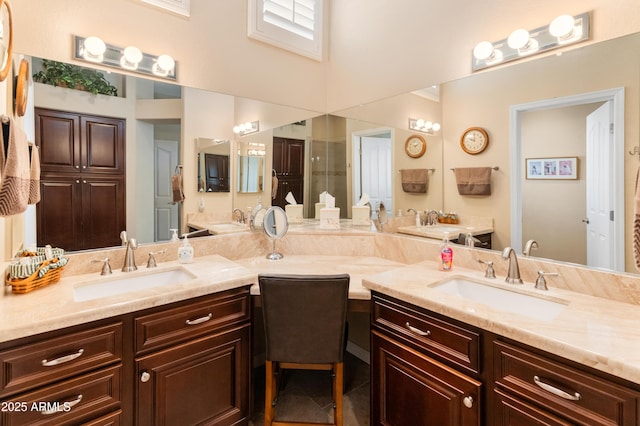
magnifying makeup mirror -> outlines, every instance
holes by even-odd
[[[276,252],[276,241],[284,236],[288,229],[288,220],[285,212],[280,206],[273,206],[267,210],[264,216],[262,224],[264,232],[273,242],[273,248],[271,253],[266,256],[267,259],[272,260],[278,260],[284,258],[283,254]]]

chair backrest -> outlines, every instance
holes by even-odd
[[[298,363],[322,363],[343,362],[343,355],[348,298],[348,291],[350,276],[346,274],[334,275],[283,275],[259,274],[259,279],[266,338],[266,359],[272,361]]]

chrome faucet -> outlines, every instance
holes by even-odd
[[[437,225],[439,215],[437,211],[432,209],[433,210],[429,210],[426,214],[426,225],[429,226]]]
[[[516,253],[514,249],[510,247],[506,247],[503,251],[502,255],[503,259],[507,260],[508,258],[509,262],[508,273],[505,282],[512,284],[522,284],[523,282],[521,278]]]
[[[244,224],[245,222],[245,215],[243,211],[238,208],[235,208],[232,212],[232,218],[234,218],[238,224],[239,223]]]
[[[126,250],[122,270],[122,272],[129,272],[137,270],[137,267],[135,263],[134,250],[138,248],[137,242],[135,238],[130,238],[127,242]]]
[[[412,212],[414,216],[417,213],[415,209],[411,208],[409,208],[408,207],[407,212],[410,213]]]
[[[534,240],[528,240],[525,245],[525,247],[523,251],[523,255],[525,256],[529,256],[531,255],[531,251],[538,248],[538,243]]]

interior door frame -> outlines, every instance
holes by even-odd
[[[611,245],[614,260],[614,269],[618,271],[625,271],[624,228],[624,112],[624,87],[618,87],[604,90],[514,105],[510,106],[510,157],[511,171],[510,175],[511,197],[511,246],[520,253],[522,249],[522,208],[521,177],[523,173],[523,162],[521,158],[521,136],[522,114],[533,111],[579,105],[589,103],[604,102],[611,101],[612,107],[613,135],[613,168],[612,177],[613,183],[612,202],[615,213],[619,219],[614,221]]]

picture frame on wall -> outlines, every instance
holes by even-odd
[[[578,179],[578,157],[553,157],[551,158],[530,158],[526,159],[526,179],[536,180],[555,179],[561,179],[565,180]]]

